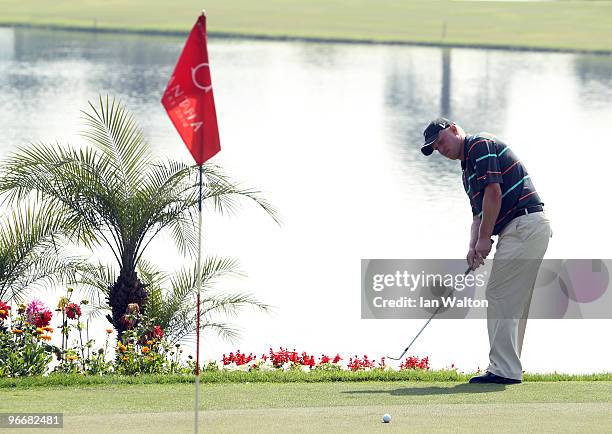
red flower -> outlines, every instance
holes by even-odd
[[[124,314],[120,319],[120,321],[121,325],[127,329],[129,329],[133,327],[133,321],[129,319],[127,314]]]
[[[0,301],[0,320],[3,320],[7,318],[9,314],[11,307],[4,302],[2,301]]]
[[[353,358],[349,358],[348,368],[352,371],[356,371],[361,370],[367,368],[373,368],[375,367],[375,363],[373,360],[369,360],[367,355],[363,355],[363,359],[359,359],[356,355],[354,359]]]
[[[155,325],[153,329],[153,335],[154,337],[159,339],[163,338],[164,334],[164,332],[160,325]]]
[[[299,356],[296,350],[290,351],[281,347],[280,347],[279,351],[273,351],[271,347],[269,350],[269,357],[274,367],[278,368],[282,367],[285,363],[290,363],[297,364],[305,366],[314,367],[315,363],[315,359],[314,356],[309,355],[305,352],[302,352]]]
[[[52,315],[51,311],[38,299],[33,299],[28,305],[25,311],[27,316],[27,321],[36,325],[36,327],[43,327],[49,325]]]
[[[51,320],[52,316],[52,315],[51,311],[47,310],[43,311],[35,314],[34,321],[35,326],[38,327],[43,327],[48,326]]]
[[[321,358],[319,363],[322,364],[332,363],[331,362],[331,358],[323,354]]]
[[[238,366],[243,365],[255,360],[256,356],[251,353],[247,356],[245,353],[241,353],[238,349],[236,353],[230,352],[229,356],[223,355],[222,361],[223,365],[228,365],[234,362]],[[252,365],[255,366],[257,365]]]
[[[400,364],[400,369],[418,369],[429,370],[429,361],[428,357],[421,359],[417,357],[409,356],[405,361]]]
[[[79,305],[75,303],[71,303],[66,306],[65,310],[66,314],[69,319],[76,319],[76,318],[81,316],[81,309]]]

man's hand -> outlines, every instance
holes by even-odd
[[[479,265],[484,265],[484,259],[488,256],[491,251],[493,241],[489,238],[479,238],[474,248],[475,252],[475,260],[474,265],[471,269],[476,269]]]
[[[475,248],[470,248],[467,255],[466,259],[469,267],[473,270],[475,269],[476,253]]]

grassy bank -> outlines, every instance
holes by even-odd
[[[124,2],[101,2],[94,0],[58,0],[50,3],[31,0],[2,0],[3,11],[0,23],[68,28],[154,32],[183,33],[189,30],[202,7],[207,9],[209,17],[209,32],[218,34],[284,38],[302,38],[320,40],[346,40],[380,42],[406,42],[410,43],[574,50],[612,53],[612,1],[500,2],[415,0],[400,1],[390,0],[369,1],[361,0],[264,0],[257,2],[245,0],[184,0],[177,5],[159,0],[132,0]]]
[[[612,425],[612,382],[540,382],[508,386],[459,384],[452,382],[404,382],[328,383],[289,383],[207,384],[202,387],[201,424],[203,432],[376,432],[383,428],[397,432],[490,432],[494,431],[517,432],[596,432]],[[0,412],[64,412],[64,432],[193,432],[193,415],[194,389],[192,384],[144,384],[130,386],[113,385],[67,388],[0,389]],[[385,413],[390,413],[393,418],[391,425],[382,425],[379,418]]]
[[[221,383],[308,383],[331,382],[370,382],[374,381],[391,382],[411,381],[416,382],[466,382],[474,374],[461,374],[454,371],[423,371],[419,370],[385,371],[374,370],[357,372],[341,371],[304,372],[298,371],[270,371],[266,372],[258,371],[251,372],[231,371],[203,372],[201,376],[201,381],[208,384]],[[0,378],[0,389],[75,386],[116,385],[175,384],[186,384],[195,382],[194,376],[176,375],[156,375],[124,376],[120,375],[92,376],[60,374],[54,374],[44,377]],[[525,374],[523,382],[612,382],[612,373],[578,375],[556,374]]]

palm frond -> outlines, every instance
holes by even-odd
[[[170,288],[163,288],[159,283],[148,286],[149,298],[146,314],[164,328],[167,337],[171,343],[178,342],[195,333],[196,329],[196,296],[197,290],[196,283],[197,277],[195,265],[179,271],[169,278]],[[204,260],[201,271],[202,281],[201,315],[203,319],[202,325],[217,321],[221,317],[236,317],[242,309],[250,307],[265,312],[271,310],[271,306],[261,302],[248,293],[213,294],[212,287],[222,277],[232,276],[237,277],[244,275],[235,259],[223,257],[209,257]],[[228,329],[226,336],[233,336],[233,332]],[[147,282],[156,283],[150,280]]]
[[[106,306],[106,297],[108,297],[111,287],[116,280],[117,276],[113,268],[109,266],[99,263],[97,264],[90,264],[84,267],[80,271],[79,276],[76,282],[89,298],[93,303],[94,299],[100,306]]]
[[[14,210],[0,222],[0,298],[9,299],[20,301],[25,290],[30,289],[47,281],[58,282],[73,280],[78,270],[84,262],[79,258],[67,256],[64,251],[65,240],[63,236],[61,222],[55,213],[52,205],[42,205],[36,203]]]
[[[103,241],[110,246],[118,258],[119,216],[121,207],[118,199],[117,190],[120,182],[114,179],[108,168],[108,160],[100,153],[93,149],[78,150],[70,146],[33,144],[28,147],[21,147],[1,165],[0,194],[5,194],[5,201],[11,204],[27,202],[33,194],[40,202],[52,206],[60,221],[66,234],[71,238],[76,238],[89,248]]]
[[[258,300],[251,295],[246,293],[234,293],[217,296],[209,296],[203,300],[202,304],[203,304],[202,314],[205,315],[220,314],[226,316],[236,316],[243,307],[249,307],[267,312],[272,310],[272,306],[266,304]]]
[[[90,303],[88,308],[83,314],[86,318],[91,319],[102,319],[105,315],[110,313],[111,311],[107,303],[100,304],[94,303]]]
[[[216,335],[232,344],[237,344],[242,335],[242,329],[234,324],[228,322],[218,321],[211,321],[209,322],[203,322],[201,328],[202,332],[212,331]],[[178,329],[172,336],[169,336],[169,341],[171,344],[182,343],[191,343],[195,341],[196,336],[195,327]],[[195,317],[188,319],[195,323]],[[187,321],[182,321],[181,324],[187,323]]]
[[[232,215],[236,214],[239,208],[239,198],[246,198],[253,201],[267,213],[279,226],[283,223],[278,210],[260,194],[262,193],[252,188],[241,188],[240,185],[227,176],[219,166],[212,164],[203,164],[204,183],[203,190],[204,203],[212,202],[214,210],[222,214],[227,214]],[[192,200],[197,200],[197,192],[194,191]]]
[[[205,322],[202,328],[204,330],[209,329],[217,334],[218,336],[232,344],[237,344],[241,336],[241,329],[237,327],[232,324],[224,322]]]
[[[135,193],[143,179],[142,170],[150,164],[152,157],[148,144],[145,142],[143,132],[138,126],[134,118],[121,103],[114,98],[110,102],[108,95],[105,100],[100,96],[97,106],[89,102],[91,112],[83,111],[83,116],[88,129],[82,132],[82,136],[89,140],[92,145],[104,152],[112,166],[113,171],[122,182],[122,193],[126,199]]]
[[[158,267],[148,260],[143,259],[138,263],[137,270],[139,275],[142,282],[148,287],[163,287],[169,278],[169,274]]]

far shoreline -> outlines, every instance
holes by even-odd
[[[524,52],[586,54],[604,56],[612,55],[612,50],[584,49],[540,46],[528,46],[504,44],[457,43],[449,42],[394,40],[359,38],[331,38],[311,36],[289,35],[271,35],[252,33],[245,33],[225,31],[208,31],[208,36],[212,39],[234,39],[272,41],[303,42],[326,44],[371,45],[411,46],[418,47],[479,49]],[[0,28],[29,29],[103,34],[163,36],[176,37],[186,37],[190,31],[125,28],[115,27],[41,24],[35,24],[4,22],[0,22]]]

